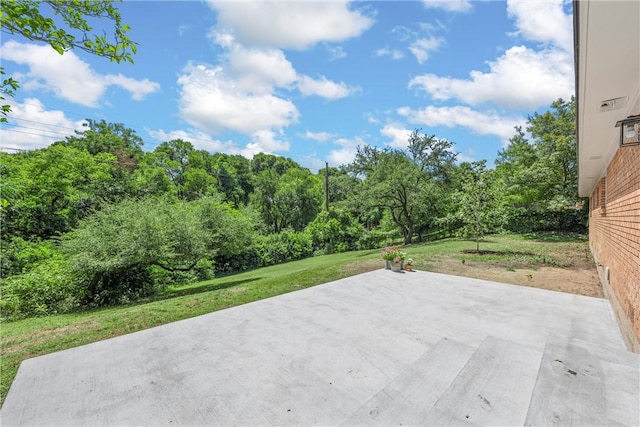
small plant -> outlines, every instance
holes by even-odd
[[[381,251],[381,256],[383,260],[390,261],[398,262],[403,261],[406,257],[406,253],[402,251],[400,246],[390,246]]]
[[[414,262],[412,258],[408,258],[405,263],[407,265],[413,265]]]

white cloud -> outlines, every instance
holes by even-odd
[[[356,151],[357,146],[362,146],[366,144],[364,140],[358,136],[352,139],[344,138],[340,138],[334,141],[335,144],[342,147],[341,148],[330,151],[327,157],[327,161],[333,166],[337,166],[350,163],[354,160],[357,150]]]
[[[394,49],[390,49],[390,48],[386,46],[386,47],[378,49],[375,51],[375,55],[379,57],[388,56],[392,59],[394,60],[398,60],[404,58],[405,55],[402,51]]]
[[[218,14],[217,26],[220,30],[231,32],[240,44],[248,46],[301,49],[306,49],[320,42],[336,42],[359,36],[373,24],[373,19],[356,10],[351,9],[347,1],[338,0],[323,2],[236,1],[224,0],[220,1],[210,0],[209,4]]]
[[[322,142],[334,137],[334,134],[333,134],[326,132],[319,132],[315,133],[310,131],[306,131],[304,135],[305,138],[314,140]]]
[[[334,150],[330,151],[327,158],[330,165],[334,166],[338,166],[345,165],[350,163],[354,160],[356,153],[356,149],[343,148],[342,149]]]
[[[239,90],[254,94],[269,94],[273,92],[274,87],[285,87],[293,83],[296,79],[296,72],[281,50],[275,49],[248,49],[236,44],[231,47],[230,52],[226,55],[228,71],[228,75],[232,77]]]
[[[522,1],[510,0],[506,4],[509,16],[515,20],[515,33],[530,42],[541,43],[537,48],[532,46],[514,46],[505,51],[504,54],[492,61],[487,62],[488,70],[472,70],[467,78],[457,78],[427,74],[415,77],[409,83],[409,87],[426,92],[433,100],[444,101],[454,100],[472,106],[491,104],[501,109],[514,109],[530,111],[548,105],[559,97],[568,98],[574,93],[574,80],[572,42],[572,27],[571,16],[563,11],[567,1],[560,0]],[[463,2],[435,1],[425,1],[425,5],[432,7],[453,8],[457,4],[462,7]]]
[[[259,131],[275,128],[283,128],[297,121],[300,112],[291,101],[269,94],[253,95],[238,91],[234,82],[226,76],[222,67],[213,67],[202,65],[188,65],[184,70],[184,74],[179,77],[178,82],[181,87],[180,114],[188,123],[197,128],[209,132],[216,132],[226,129],[237,131],[246,134],[253,134]]]
[[[515,135],[514,126],[524,126],[526,122],[526,118],[522,117],[506,117],[494,111],[481,112],[464,106],[444,107],[439,107],[429,106],[425,108],[416,110],[406,107],[399,108],[397,112],[402,116],[404,116],[412,123],[431,127],[442,126],[451,127],[461,126],[467,128],[473,133],[480,135],[494,135],[499,137],[502,141],[503,145],[508,144],[508,139]]]
[[[485,103],[491,103],[504,108],[516,108],[532,110],[548,104],[559,97],[569,98],[573,92],[574,78],[571,56],[566,52],[548,49],[541,51],[535,51],[523,46],[515,46],[506,51],[504,55],[493,62],[489,62],[490,72],[472,71],[469,79],[460,79],[427,74],[413,78],[408,87],[426,91],[433,99],[440,100],[456,99],[471,106]]]
[[[181,88],[180,114],[189,124],[205,132],[218,132],[226,129],[253,136],[251,150],[266,151],[281,151],[288,147],[288,143],[276,142],[271,131],[280,130],[298,121],[300,113],[292,101],[275,92],[279,89],[292,90],[298,89],[303,96],[315,95],[331,100],[343,98],[359,90],[341,82],[334,82],[323,76],[317,79],[298,74],[281,49],[262,47],[247,47],[239,43],[231,31],[220,31],[216,29],[211,34],[212,39],[225,50],[218,65],[214,66],[204,64],[196,65],[188,64],[177,81]]]
[[[222,141],[214,139],[209,135],[197,129],[185,130],[176,130],[167,132],[161,129],[155,130],[149,129],[145,129],[151,137],[161,142],[179,139],[190,142],[197,149],[201,149],[211,152],[220,152],[230,154],[238,154],[251,159],[256,153],[272,153],[276,151],[285,151],[289,150],[290,146],[289,142],[279,140],[273,131],[259,131],[254,133],[251,137],[250,141],[244,147],[236,145],[230,141]]]
[[[300,114],[293,102],[282,95],[283,91],[299,91],[302,96],[318,96],[330,100],[340,99],[356,93],[359,89],[342,82],[335,82],[322,75],[317,78],[298,74],[283,52],[284,48],[305,49],[322,42],[333,60],[347,56],[342,47],[330,44],[361,35],[374,21],[356,10],[351,10],[346,1],[316,2],[232,2],[210,0],[209,4],[217,13],[217,24],[209,33],[210,39],[224,49],[218,65],[187,65],[177,82],[181,87],[180,115],[191,125],[204,132],[235,131],[250,136],[252,141],[244,149],[254,152],[288,151],[290,144],[276,137],[277,133],[298,120]]]
[[[409,47],[409,49],[416,58],[419,64],[422,64],[428,60],[430,53],[437,50],[444,43],[444,39],[437,37],[432,37],[428,38],[423,38],[415,40]]]
[[[327,44],[325,44],[327,50],[329,54],[329,60],[332,61],[344,58],[348,55],[347,54],[342,46],[334,46]]]
[[[144,99],[149,94],[158,90],[160,85],[147,79],[142,80],[138,80],[124,76],[121,74],[117,75],[106,75],[103,77],[104,81],[107,86],[112,85],[119,86],[131,93],[131,97],[133,100],[140,101]]]
[[[381,134],[391,139],[390,146],[394,148],[405,149],[408,145],[408,138],[411,132],[412,131],[396,123],[391,123],[384,126],[380,131]]]
[[[254,133],[251,137],[251,143],[247,144],[246,151],[251,153],[251,157],[256,154],[261,152],[270,153],[277,151],[288,151],[290,147],[290,143],[287,141],[283,141],[278,139],[273,131],[266,130],[262,130]]]
[[[11,106],[12,110],[8,116],[8,123],[3,125],[0,129],[0,145],[4,148],[20,149],[25,150],[43,148],[48,146],[57,141],[63,140],[68,136],[75,135],[75,131],[81,131],[85,130],[82,125],[85,120],[75,121],[67,118],[63,112],[58,110],[46,110],[44,106],[37,98],[28,98],[22,103],[17,103],[10,99],[3,101]]]
[[[190,130],[176,130],[167,132],[161,129],[156,130],[145,128],[148,134],[153,138],[161,142],[172,141],[170,140],[179,139],[190,142],[196,149],[201,149],[210,152],[221,152],[229,154],[243,154],[243,148],[235,145],[230,141],[221,141],[211,138],[211,136],[205,133],[194,129]]]
[[[375,124],[379,124],[380,122],[381,121],[372,114],[373,113],[366,113],[365,116],[367,120],[368,123]]]
[[[322,76],[318,79],[314,79],[308,76],[303,76],[298,77],[297,85],[302,95],[307,96],[316,95],[331,100],[343,98],[357,92],[359,89],[355,87],[350,87],[343,82],[337,83],[329,80],[324,76]]]
[[[465,153],[459,153],[458,151],[456,158],[456,159],[458,163],[465,162],[471,163],[475,161],[476,161],[475,154],[473,153],[469,154]],[[472,151],[474,150],[469,150]]]
[[[571,53],[573,48],[572,17],[564,12],[564,0],[523,1],[521,0],[507,0],[507,12],[510,17],[515,18],[515,24],[517,29],[517,33],[528,40],[533,41],[552,44],[562,49],[567,52]]]
[[[425,7],[430,8],[441,9],[450,12],[468,12],[472,10],[472,3],[468,0],[422,0]]]
[[[189,26],[187,25],[181,24],[180,26],[179,24],[177,31],[179,36],[181,37],[189,30]]]
[[[134,100],[140,100],[159,89],[158,84],[147,79],[138,80],[119,75],[102,75],[96,72],[85,62],[72,52],[67,52],[61,56],[48,46],[20,43],[12,40],[3,44],[0,51],[3,60],[26,65],[30,68],[26,74],[22,75],[21,84],[25,90],[46,90],[51,91],[59,97],[71,102],[89,107],[97,107],[102,96],[108,86],[118,86],[130,92]]]

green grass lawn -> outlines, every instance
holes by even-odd
[[[0,323],[1,342],[0,353],[0,401],[3,401],[21,362],[26,359],[106,339],[179,320],[317,285],[364,272],[385,267],[377,249],[321,256],[259,269],[189,285],[172,287],[153,300],[140,302],[131,305],[37,318]],[[451,256],[481,262],[489,262],[506,267],[514,264],[535,266],[542,262],[562,267],[570,263],[567,254],[584,254],[587,247],[585,236],[549,235],[495,235],[481,243],[481,250],[502,251],[508,253],[482,256],[461,253],[465,249],[475,249],[475,242],[448,239],[432,243],[410,245],[404,249],[415,262],[415,269],[436,271],[431,262],[441,256]]]

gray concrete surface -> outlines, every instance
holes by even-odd
[[[640,358],[626,351],[607,300],[424,272],[401,273],[379,270],[327,284],[92,344],[24,361],[0,411],[2,425],[498,425],[529,425],[640,424],[638,373]]]

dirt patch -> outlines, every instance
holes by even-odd
[[[511,284],[594,297],[603,298],[604,296],[597,272],[592,260],[585,256],[579,251],[558,251],[552,255],[538,256],[540,262],[532,263],[530,257],[535,254],[528,252],[508,251],[508,255],[520,255],[525,258],[519,261],[517,256],[510,261],[494,261],[463,259],[452,256],[442,255],[429,259],[421,259],[413,257],[417,264],[413,269]],[[376,270],[384,267],[384,261],[378,259],[357,262],[345,265],[344,269],[350,274],[358,274]],[[501,251],[484,251],[488,256],[497,255],[506,255]],[[475,250],[465,251],[463,254],[478,255]]]
[[[9,354],[17,352],[30,352],[29,349],[34,348],[48,341],[69,335],[81,333],[88,330],[98,329],[102,324],[94,321],[80,321],[72,324],[66,327],[54,328],[47,328],[31,333],[14,337],[8,337],[3,340],[3,354]]]
[[[348,264],[343,267],[344,270],[350,274],[359,274],[368,272],[380,269],[380,268],[384,268],[384,260],[368,260],[366,261],[361,261],[353,263]]]
[[[535,254],[531,252],[513,251],[502,251],[480,250],[470,249],[462,250],[462,253],[470,254],[485,255],[517,255],[530,256],[534,256]]]
[[[585,263],[576,263],[568,267],[563,268],[546,266],[538,267],[519,268],[499,263],[481,262],[467,260],[463,262],[456,258],[443,256],[437,259],[425,262],[425,270],[441,273],[532,287],[600,298],[604,297],[601,285],[595,267]]]

